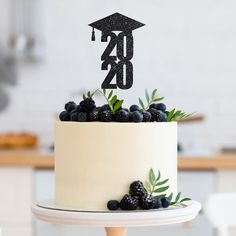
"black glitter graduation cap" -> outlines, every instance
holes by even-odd
[[[129,32],[134,30],[145,25],[145,24],[139,22],[130,18],[119,13],[115,13],[111,15],[101,19],[97,21],[90,24],[88,25],[91,26],[93,28],[92,31],[92,35],[91,40],[94,41],[95,41],[95,33],[94,29],[97,29],[102,31],[103,32],[118,31]]]

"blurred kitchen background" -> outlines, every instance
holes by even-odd
[[[36,220],[32,215],[30,209],[31,202],[53,198],[54,192],[53,155],[53,139],[54,121],[67,100],[79,101],[83,92],[87,90],[93,90],[100,86],[104,75],[100,70],[100,57],[105,45],[99,41],[100,32],[96,32],[97,42],[90,42],[91,30],[88,24],[115,12],[119,12],[146,24],[146,26],[134,32],[135,44],[134,68],[135,72],[134,85],[131,90],[118,92],[125,98],[127,104],[137,103],[137,97],[142,96],[145,88],[151,89],[157,88],[160,95],[165,97],[165,102],[169,108],[176,107],[187,112],[197,112],[193,120],[179,124],[179,190],[203,204],[203,210],[195,221],[170,227],[130,229],[129,236],[154,235],[200,235],[215,236],[217,232],[207,216],[207,199],[213,194],[221,192],[236,192],[236,126],[235,121],[236,109],[236,2],[232,0],[119,0],[0,0],[0,209],[0,226],[3,236],[42,236],[104,235],[103,229],[98,228],[70,227],[54,225]],[[236,235],[236,231],[230,228],[229,235]],[[216,210],[216,215],[224,215]],[[217,203],[223,205],[224,199]],[[236,199],[231,203],[235,205]]]

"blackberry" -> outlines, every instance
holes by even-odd
[[[76,104],[75,102],[71,101],[65,104],[65,110],[70,113],[71,111],[75,109],[77,105]]]
[[[87,121],[87,117],[88,117],[87,113],[83,112],[79,112],[81,113],[78,113],[78,121],[81,122],[86,122]]]
[[[129,112],[128,112],[125,110],[123,109],[121,109],[115,112],[115,121],[120,122],[128,122],[129,120]]]
[[[116,200],[110,200],[109,202],[108,200],[107,207],[109,210],[118,210],[120,206],[120,203]]]
[[[165,197],[161,199],[161,203],[163,208],[168,208],[170,205],[170,199],[167,197]]]
[[[140,111],[140,109],[138,105],[131,105],[130,108],[130,112],[139,111]]]
[[[70,114],[66,111],[62,111],[59,116],[59,119],[62,121],[70,121]]]
[[[157,209],[161,208],[162,205],[160,200],[155,200],[154,204],[153,209]]]
[[[157,105],[156,103],[156,108],[154,109],[160,110],[164,112],[166,111],[166,105],[163,103],[158,103]]]
[[[139,204],[138,197],[129,195],[130,194],[126,194],[122,199],[120,203],[120,206],[122,210],[134,210],[138,209]]]
[[[142,113],[138,111],[135,111],[131,113],[131,121],[134,122],[138,122],[136,123],[141,122],[143,121],[143,114]]]
[[[138,180],[139,181],[135,181],[130,185],[130,189],[129,192],[132,196],[136,196],[140,197],[144,195],[145,194],[145,190],[142,182]]]
[[[107,110],[103,111],[100,111],[99,113],[99,117],[102,122],[111,122],[113,119],[113,115],[111,111]]]
[[[150,112],[144,110],[140,110],[143,115],[143,122],[150,122],[152,117]]]
[[[77,111],[73,110],[74,111],[70,113],[70,121],[78,121],[78,115]]]
[[[153,108],[151,108],[147,110],[149,111],[147,112],[150,112],[152,117],[151,120],[152,121],[163,122],[167,120],[167,116],[164,112],[157,110]]]
[[[81,108],[88,113],[90,112],[96,107],[95,102],[92,98],[87,98],[82,101],[80,103]]]
[[[95,108],[90,112],[89,117],[89,121],[99,121],[99,114],[100,108]]]
[[[139,201],[139,204],[141,208],[142,209],[144,210],[153,209],[155,205],[155,201],[156,201],[154,197],[153,196],[149,194],[146,194],[142,196]]]

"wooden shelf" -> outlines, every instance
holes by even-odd
[[[0,166],[29,166],[33,168],[44,169],[54,169],[54,161],[53,154],[42,154],[34,150],[28,150],[30,151],[22,150],[16,151],[0,151]],[[208,156],[191,157],[183,156],[178,157],[178,170],[204,170],[227,169],[236,169],[236,154],[226,154],[224,155],[218,155],[210,157]]]

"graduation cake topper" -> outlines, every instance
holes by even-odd
[[[94,29],[99,29],[102,33],[101,42],[107,42],[109,36],[110,40],[106,48],[101,57],[102,63],[101,70],[107,70],[110,65],[110,69],[101,86],[104,89],[118,89],[116,88],[125,89],[130,89],[133,84],[133,65],[131,61],[133,57],[134,51],[134,41],[132,31],[145,25],[144,24],[130,18],[119,13],[115,13],[111,15],[88,25],[92,27],[92,35],[91,40],[95,42],[95,33]],[[110,55],[115,48],[116,46],[116,55]],[[111,83],[114,77],[116,77],[116,82]],[[114,33],[118,31],[118,34]]]

